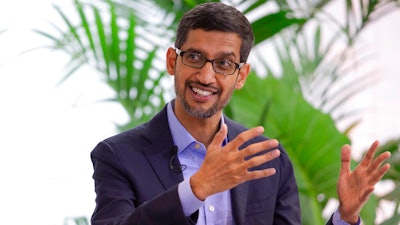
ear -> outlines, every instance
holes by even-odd
[[[245,63],[240,69],[239,72],[235,85],[235,89],[241,89],[244,85],[249,74],[250,70],[250,64]]]
[[[176,52],[174,48],[170,47],[171,48],[168,48],[166,55],[166,67],[168,74],[173,75],[175,74],[175,69],[177,56]]]

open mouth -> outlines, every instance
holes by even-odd
[[[203,97],[205,97],[210,96],[214,94],[214,92],[210,91],[202,90],[198,88],[192,87],[192,91],[197,95]]]

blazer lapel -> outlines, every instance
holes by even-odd
[[[244,183],[239,185],[231,190],[231,202],[232,206],[233,216],[237,225],[240,225],[245,224],[245,216],[247,201],[248,193],[247,195],[248,189],[248,183],[246,182]]]
[[[245,182],[232,189],[230,193],[231,193],[231,202],[232,206],[233,216],[237,225],[241,225],[245,224],[245,217],[248,195],[248,182]],[[225,116],[224,120],[228,127],[228,141],[233,140],[239,133],[243,131],[243,130],[238,127],[234,122],[226,117]]]
[[[144,132],[143,133],[144,137],[152,143],[143,149],[143,152],[157,175],[160,181],[163,185],[165,189],[168,189],[184,180],[182,173],[178,173],[170,170],[169,166],[169,162],[173,154],[171,149],[174,145],[172,137],[170,131],[168,123],[166,107],[158,114],[148,123]]]

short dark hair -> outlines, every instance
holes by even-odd
[[[238,34],[242,41],[240,52],[240,62],[246,62],[247,59],[254,42],[254,35],[249,21],[240,11],[233,7],[219,2],[214,2],[210,3],[205,3],[197,6],[184,14],[178,26],[176,36],[175,47],[180,48],[185,43],[189,30],[202,29],[206,31],[217,31],[230,32]]]

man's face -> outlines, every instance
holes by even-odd
[[[227,104],[235,89],[240,89],[244,83],[249,71],[249,65],[245,64],[240,70],[238,69],[231,75],[224,75],[214,72],[211,62],[206,62],[204,66],[200,69],[187,66],[182,63],[182,56],[177,55],[174,49],[170,48],[167,54],[167,70],[169,74],[174,75],[176,98],[175,107],[176,111],[182,109],[190,115],[197,118],[208,118],[220,112]],[[202,55],[211,60],[216,59],[226,59],[240,64],[240,48],[242,42],[238,34],[215,31],[205,31],[201,29],[190,30],[186,41],[183,45],[180,50],[186,52],[200,53]]]

